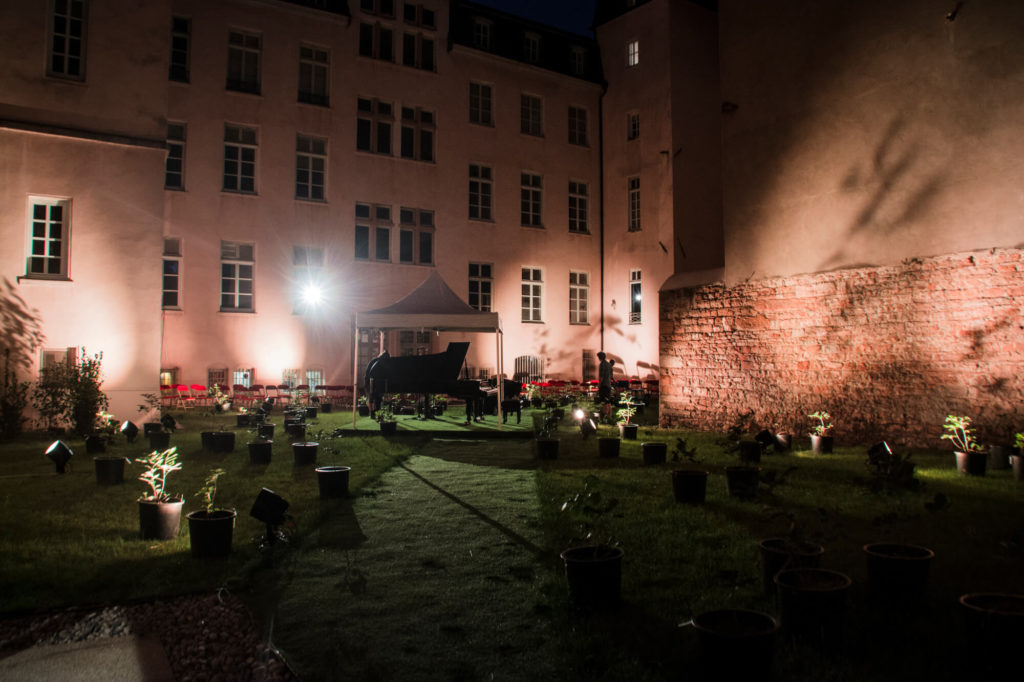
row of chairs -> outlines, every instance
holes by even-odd
[[[278,403],[303,402],[314,397],[320,401],[339,402],[352,399],[352,391],[350,386],[340,385],[317,385],[311,388],[307,383],[292,387],[286,384],[272,385],[257,384],[247,387],[240,384],[234,384],[229,392],[224,386],[219,386],[221,393],[230,396],[233,403],[245,407],[273,398]],[[191,409],[197,407],[211,407],[215,401],[205,385],[194,384],[188,385],[161,385],[161,406],[172,408]]]

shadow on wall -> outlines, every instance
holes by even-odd
[[[10,349],[10,362],[16,367],[26,370],[31,369],[35,351],[46,341],[43,333],[41,317],[38,310],[30,308],[18,294],[9,280],[4,278],[0,290],[0,349]]]

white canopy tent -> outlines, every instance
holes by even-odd
[[[503,378],[503,363],[502,332],[499,315],[495,312],[480,312],[461,299],[446,283],[437,271],[433,270],[423,282],[407,295],[389,306],[369,311],[356,313],[354,325],[354,341],[352,352],[353,399],[352,412],[355,426],[359,375],[356,365],[358,354],[359,333],[361,329],[478,332],[495,332],[497,377]],[[503,399],[503,382],[498,380],[499,430],[501,427],[501,403]]]

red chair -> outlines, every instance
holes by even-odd
[[[290,387],[286,384],[280,384],[276,387],[278,391],[278,397],[279,401],[285,404],[290,403],[292,398],[291,391]]]
[[[176,401],[177,406],[183,409],[190,409],[194,408],[196,403],[195,399],[191,394],[189,386],[184,384],[175,386],[176,394],[177,394]]]
[[[206,386],[196,384],[192,384],[190,387],[190,393],[196,405],[203,406],[208,406],[212,405],[212,397],[208,395]]]

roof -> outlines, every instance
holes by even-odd
[[[356,327],[380,329],[427,329],[441,331],[501,331],[498,312],[481,312],[471,307],[455,293],[435,269],[423,282],[407,295],[389,306],[356,314]]]

